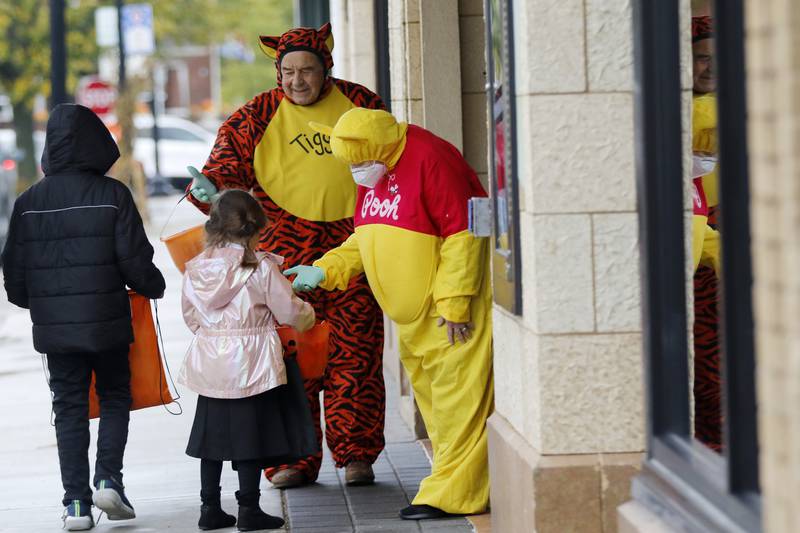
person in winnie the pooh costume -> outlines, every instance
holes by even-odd
[[[339,291],[347,287],[351,279],[364,273],[383,311],[398,325],[400,358],[408,374],[433,447],[434,456],[431,474],[423,480],[412,504],[400,511],[401,518],[415,520],[484,512],[488,504],[489,486],[486,421],[493,408],[491,289],[488,242],[468,232],[468,199],[487,196],[475,173],[455,147],[423,128],[402,123],[385,111],[356,108],[344,113],[334,127],[311,123],[313,128],[330,137],[333,154],[349,165],[355,182],[359,184],[354,233],[341,245],[310,265],[298,266],[283,272],[295,276],[294,290],[326,289]]]
[[[190,186],[193,203],[206,213],[217,190],[233,188],[251,190],[271,222],[261,237],[258,249],[282,256],[287,266],[312,262],[339,245],[352,233],[356,190],[347,166],[333,157],[328,138],[307,126],[310,120],[333,123],[345,112],[356,107],[383,109],[383,103],[377,95],[360,85],[331,77],[333,40],[330,23],[318,29],[295,28],[279,36],[260,36],[261,50],[276,63],[278,86],[258,95],[231,115],[219,129],[215,146],[203,169]],[[385,392],[382,371],[383,317],[364,276],[355,276],[344,292],[313,291],[303,297],[313,305],[317,318],[331,325],[331,347],[328,366],[322,379],[306,380],[305,385],[318,436],[321,443],[319,393],[324,390],[325,436],[337,467],[346,467],[346,483],[353,485],[373,483],[372,465],[384,447]],[[267,476],[276,487],[286,488],[315,481],[323,459],[321,453],[292,464],[266,470]]]

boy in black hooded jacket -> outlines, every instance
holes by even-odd
[[[119,151],[108,129],[93,112],[84,106],[63,104],[56,107],[49,118],[42,162],[45,177],[20,195],[14,206],[7,242],[2,253],[4,284],[10,302],[31,311],[34,348],[47,357],[56,423],[56,432],[62,481],[64,487],[65,527],[69,530],[90,529],[94,524],[91,508],[93,502],[112,519],[134,518],[135,512],[124,494],[121,469],[128,432],[130,397],[129,345],[133,340],[130,309],[126,286],[149,299],[162,298],[165,287],[164,277],[152,262],[154,252],[145,234],[143,224],[127,186],[104,175],[119,157]],[[89,448],[88,394],[92,370],[96,375],[96,388],[101,405],[94,482],[96,489],[94,495],[89,485]]]

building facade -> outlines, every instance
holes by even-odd
[[[800,7],[789,0],[719,2],[725,13],[702,1],[546,0],[330,0],[336,74],[378,89],[398,118],[427,128],[458,146],[492,195],[494,210],[493,254],[495,411],[490,419],[491,521],[494,532],[743,531],[791,532],[800,529],[800,512],[791,504],[800,487],[800,415],[794,408],[800,387],[800,243],[793,230],[800,220]],[[722,453],[712,452],[694,439],[693,349],[692,218],[691,158],[693,94],[692,17],[713,13],[718,29],[719,120],[724,286],[722,381],[725,443]],[[391,323],[387,325],[386,368],[400,380],[404,415],[420,437],[426,435],[397,356]]]

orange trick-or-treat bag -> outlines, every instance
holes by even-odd
[[[132,399],[131,410],[168,404],[173,401],[163,368],[153,316],[149,299],[133,292],[129,291],[134,341],[130,346],[129,359],[131,378],[131,393]],[[98,418],[100,411],[99,402],[95,387],[95,377],[93,373],[89,394],[89,418]]]

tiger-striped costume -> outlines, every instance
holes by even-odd
[[[278,37],[261,37],[261,46],[267,55],[276,59],[279,87],[258,95],[238,110],[220,127],[215,146],[202,172],[220,189],[237,188],[253,191],[271,222],[260,239],[260,249],[283,256],[287,267],[310,263],[344,242],[353,231],[355,187],[347,167],[334,159],[325,139],[314,137],[314,132],[287,128],[299,128],[300,120],[292,121],[291,113],[307,115],[328,108],[327,120],[341,108],[363,107],[383,109],[384,105],[377,95],[357,84],[328,77],[317,101],[310,106],[299,106],[290,101],[281,87],[280,61],[283,55],[295,50],[312,51],[321,59],[327,73],[332,69],[330,24],[318,29],[296,28]],[[384,421],[385,393],[382,373],[383,327],[382,314],[362,274],[352,281],[346,291],[331,294],[321,290],[303,294],[314,307],[318,318],[331,324],[331,351],[323,379],[307,380],[305,385],[318,437],[321,444],[319,393],[324,390],[326,439],[337,466],[342,467],[353,461],[374,462],[384,447]],[[322,457],[321,453],[294,464],[266,471],[268,479],[281,468],[296,467],[312,482],[317,477]],[[353,190],[353,203],[345,205],[349,193],[347,186]],[[201,210],[209,207],[189,197]],[[305,165],[316,165],[316,171],[307,171]],[[322,206],[316,215],[314,206]]]
[[[696,438],[710,448],[718,452],[722,450],[722,402],[719,325],[719,311],[720,295],[718,289],[718,278],[713,269],[706,266],[700,266],[694,276],[694,299],[695,319],[693,328],[694,338],[694,392],[695,412],[694,425]],[[712,207],[709,211],[709,223],[716,225],[716,209]]]

